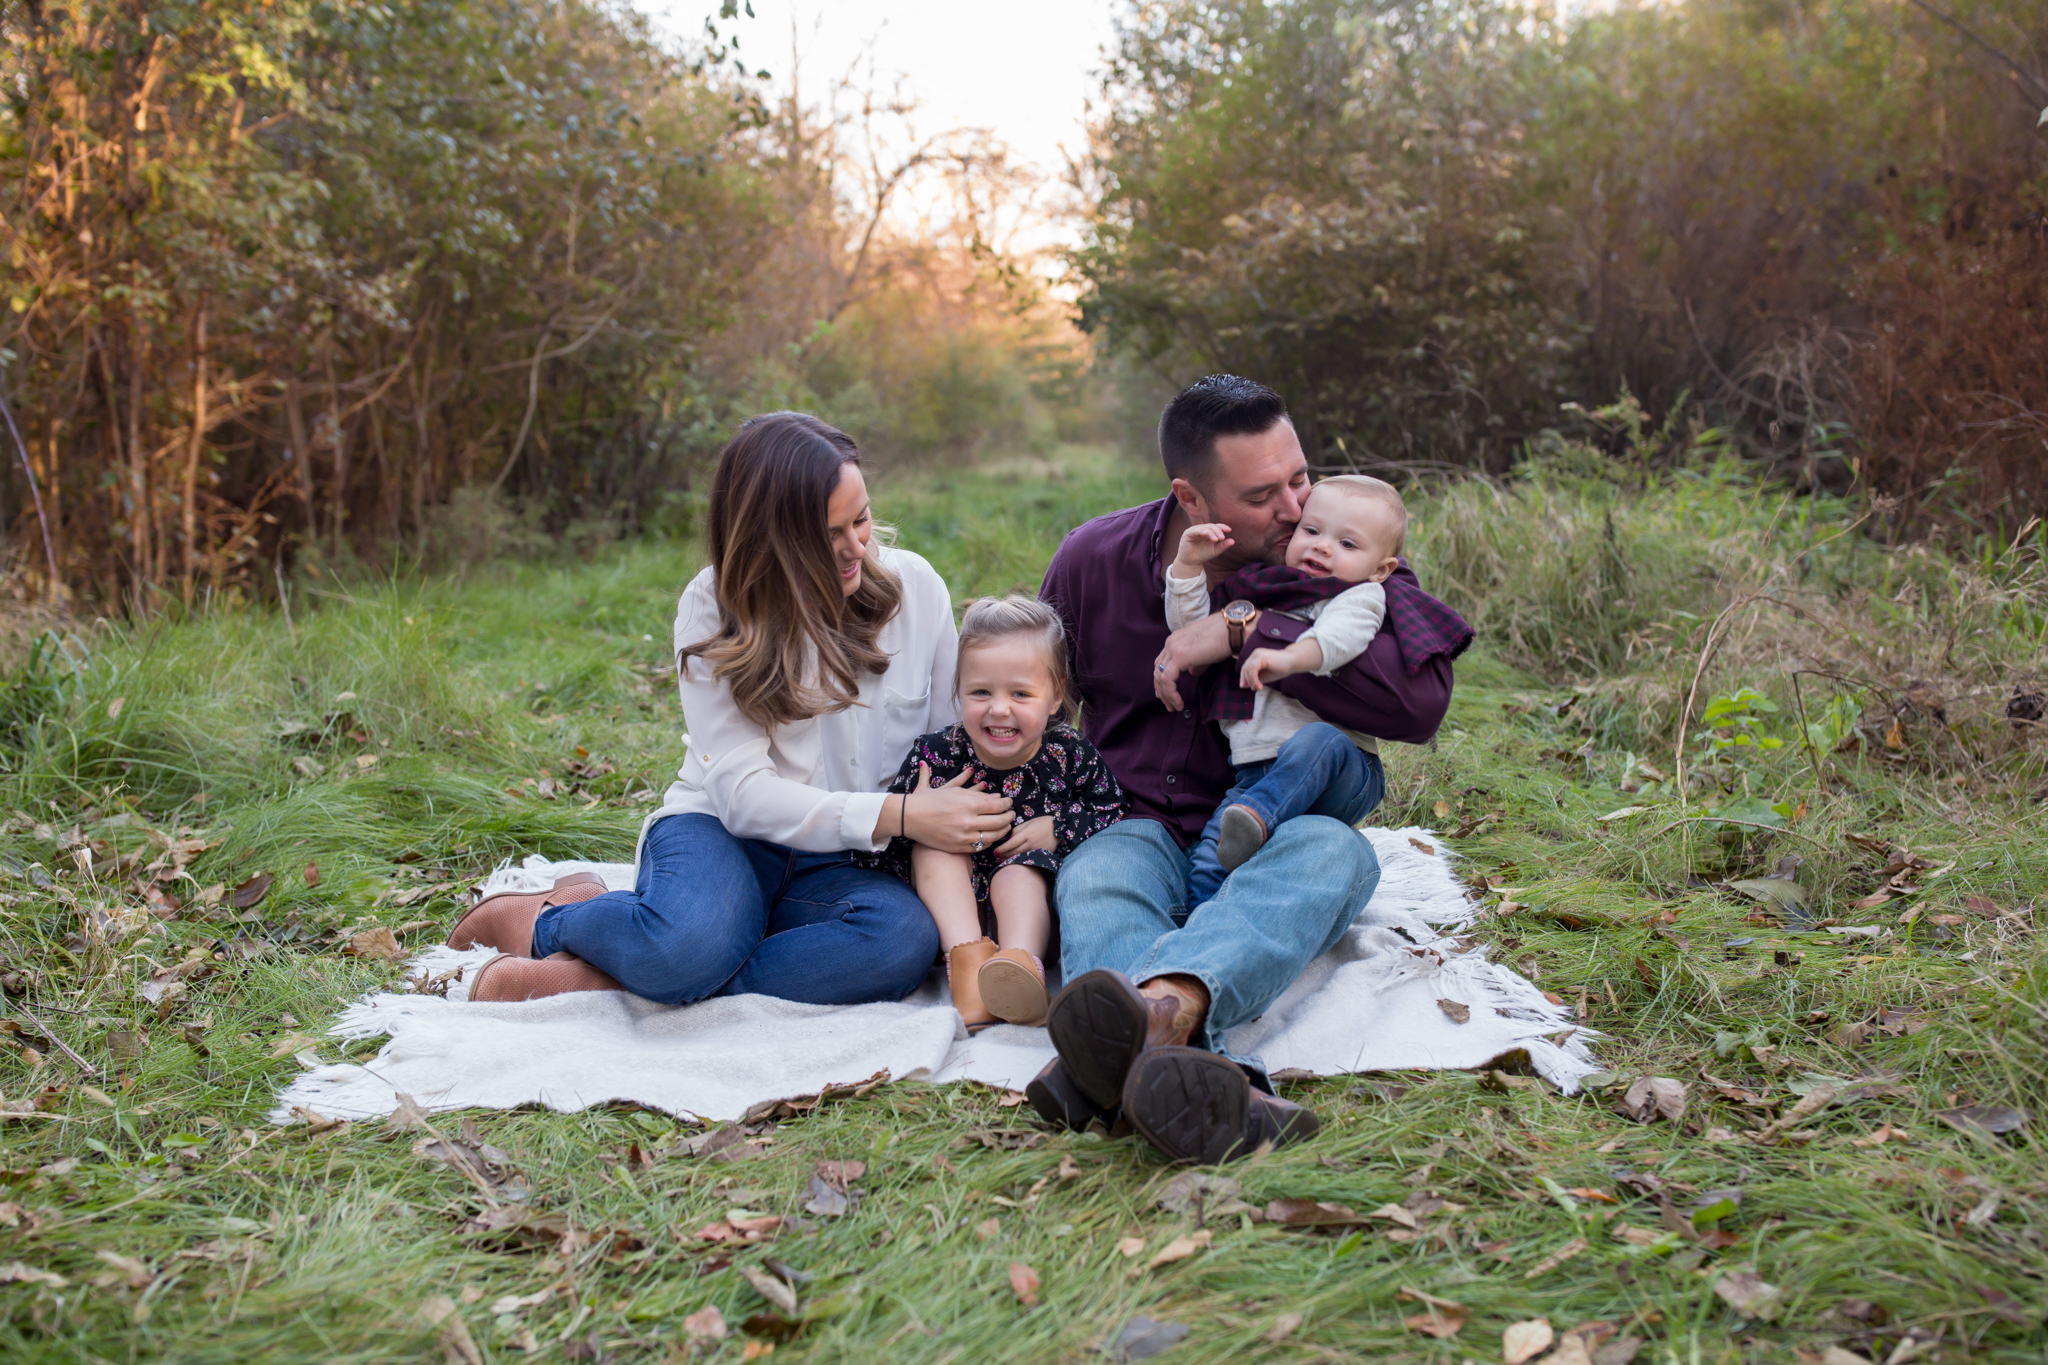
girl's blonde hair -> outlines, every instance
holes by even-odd
[[[1053,608],[1034,598],[1014,594],[1003,597],[984,597],[967,604],[959,629],[958,656],[963,658],[969,651],[1012,636],[1029,635],[1039,644],[1058,699],[1054,714],[1060,720],[1071,722],[1075,702],[1068,666],[1067,636],[1061,619]],[[956,664],[955,691],[959,688],[959,670]]]

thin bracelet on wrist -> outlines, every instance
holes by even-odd
[[[908,791],[902,795],[899,810],[899,837],[907,838],[907,821]]]

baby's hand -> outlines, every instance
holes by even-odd
[[[1262,647],[1247,655],[1240,674],[1240,685],[1246,689],[1256,692],[1263,690],[1263,684],[1268,681],[1276,681],[1303,670],[1286,651]]]
[[[1183,534],[1173,568],[1174,577],[1189,578],[1197,576],[1205,566],[1233,545],[1234,541],[1229,526],[1219,523],[1191,525]]]

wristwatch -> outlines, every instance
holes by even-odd
[[[1247,629],[1258,616],[1258,610],[1249,600],[1237,599],[1226,605],[1222,613],[1227,626],[1230,652],[1234,656],[1242,650]]]

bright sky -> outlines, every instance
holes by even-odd
[[[887,93],[900,75],[903,91],[921,102],[920,134],[956,127],[987,127],[1042,172],[1056,177],[1065,170],[1062,148],[1077,156],[1085,147],[1084,121],[1087,98],[1096,90],[1102,50],[1112,39],[1111,16],[1123,7],[1115,0],[752,0],[755,17],[720,26],[739,35],[748,66],[768,68],[778,89],[787,89],[791,71],[792,20],[804,88],[817,92],[858,64],[863,85],[871,55],[877,92]],[[716,12],[716,0],[638,0],[655,21],[677,36],[700,33],[704,15]]]

